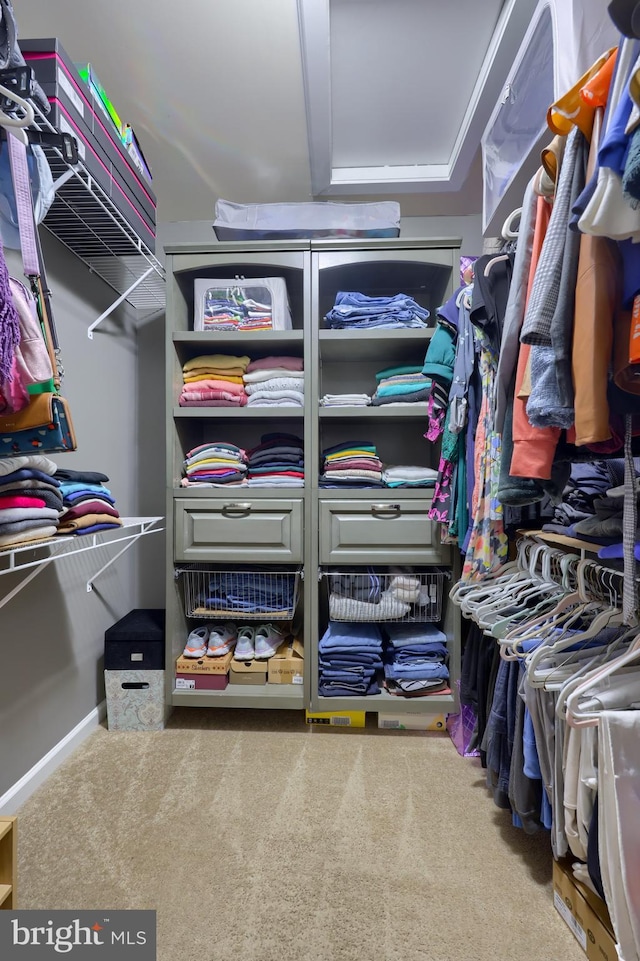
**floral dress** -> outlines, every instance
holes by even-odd
[[[475,477],[474,493],[471,508],[473,520],[471,534],[463,566],[462,580],[479,578],[501,566],[507,560],[508,548],[508,539],[504,529],[503,508],[497,497],[500,465],[501,439],[494,429],[493,422],[494,398],[496,386],[497,356],[482,328],[474,327],[474,333],[479,351],[479,364],[482,387],[482,397],[475,443],[474,471]]]

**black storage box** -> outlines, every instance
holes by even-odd
[[[165,662],[165,609],[136,609],[131,611],[105,632],[104,670],[164,670]]]

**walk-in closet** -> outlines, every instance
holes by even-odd
[[[218,0],[216,4],[77,0],[0,0],[0,959],[86,951],[93,946],[142,961],[350,961],[367,957],[388,961],[640,961],[640,590],[640,279],[640,4],[632,0],[393,0]]]

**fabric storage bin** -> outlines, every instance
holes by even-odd
[[[163,671],[165,663],[165,609],[134,609],[105,632],[104,667],[108,671],[114,671],[132,669],[149,671],[150,670]]]
[[[263,330],[290,330],[292,326],[291,316],[285,279],[280,277],[265,278],[205,279],[197,278],[194,282],[194,330],[213,333],[217,331],[248,332]]]
[[[161,670],[104,670],[107,707],[108,730],[129,731],[150,731],[163,730],[165,723],[165,672]]]
[[[400,236],[400,205],[393,201],[361,203],[313,202],[261,204],[243,205],[221,200],[216,201],[214,229],[218,240],[253,240],[358,237],[372,237],[391,238]]]

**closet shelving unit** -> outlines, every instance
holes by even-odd
[[[167,246],[167,517],[174,536],[167,539],[167,700],[171,705],[306,708],[316,711],[350,710],[441,713],[456,709],[456,693],[406,699],[385,693],[367,697],[321,697],[318,692],[318,643],[328,623],[328,575],[346,569],[365,572],[370,565],[385,574],[393,565],[412,569],[425,579],[438,570],[456,576],[455,551],[439,542],[437,525],[427,519],[431,489],[323,489],[318,486],[323,448],[345,440],[371,438],[385,463],[438,466],[439,450],[424,439],[426,407],[321,408],[319,400],[326,392],[375,392],[375,372],[392,365],[422,363],[433,329],[347,331],[326,329],[323,319],[339,290],[358,290],[371,295],[407,293],[432,312],[451,294],[461,241],[449,238],[422,240],[361,240],[180,244]],[[178,570],[187,563],[215,566],[289,564],[302,570],[298,611],[305,649],[304,686],[229,686],[223,691],[176,691],[172,667],[194,625],[186,615]],[[253,359],[279,353],[304,356],[305,407],[301,408],[186,409],[177,407],[184,361],[201,353],[245,354]],[[260,442],[260,434],[278,429],[304,436],[305,480],[304,488],[184,488],[180,486],[184,453],[199,444],[220,439],[248,448]],[[253,333],[216,333],[193,331],[193,281],[197,278],[226,279],[279,276],[286,279],[294,330]],[[445,576],[440,625],[447,637],[452,692],[460,672],[460,615],[447,598],[449,580]]]
[[[124,299],[136,310],[147,312],[165,310],[165,270],[154,253],[120,212],[86,167],[80,156],[76,166],[69,166],[59,147],[43,145],[52,172],[55,188],[55,198],[42,224],[92,271],[99,276],[120,296],[87,330],[91,338],[95,329]],[[56,132],[45,116],[36,109],[35,129],[47,132]]]
[[[311,397],[310,292],[310,255],[308,243],[296,242],[284,244],[190,244],[167,248],[167,362],[168,436],[167,513],[175,535],[167,539],[167,697],[170,704],[179,705],[302,709],[309,699],[307,679],[304,685],[228,685],[224,691],[177,691],[171,666],[182,651],[187,635],[199,623],[186,615],[183,578],[175,575],[185,564],[196,564],[205,569],[230,571],[233,567],[256,567],[261,571],[287,569],[300,579],[296,618],[304,623],[303,634],[307,634],[310,550],[303,535],[309,524],[310,409],[306,408],[180,408],[177,404],[183,383],[182,366],[186,360],[205,352],[246,355],[253,359],[281,353],[304,357],[304,397]],[[185,452],[201,443],[216,440],[232,442],[246,449],[257,445],[264,433],[282,430],[303,438],[307,475],[304,489],[182,488],[180,482]],[[293,327],[290,331],[220,332],[193,331],[193,282],[196,277],[226,279],[237,277],[283,276],[286,280]],[[231,614],[222,619],[243,623],[243,619]],[[262,622],[275,619],[264,614]]]
[[[58,536],[13,547],[0,549],[0,575],[26,571],[30,572],[8,593],[0,595],[0,609],[8,603],[49,564],[70,556],[114,545],[125,545],[86,581],[86,592],[92,592],[94,581],[130,547],[144,535],[159,532],[165,529],[157,526],[163,517],[124,517],[122,527],[81,536]]]

